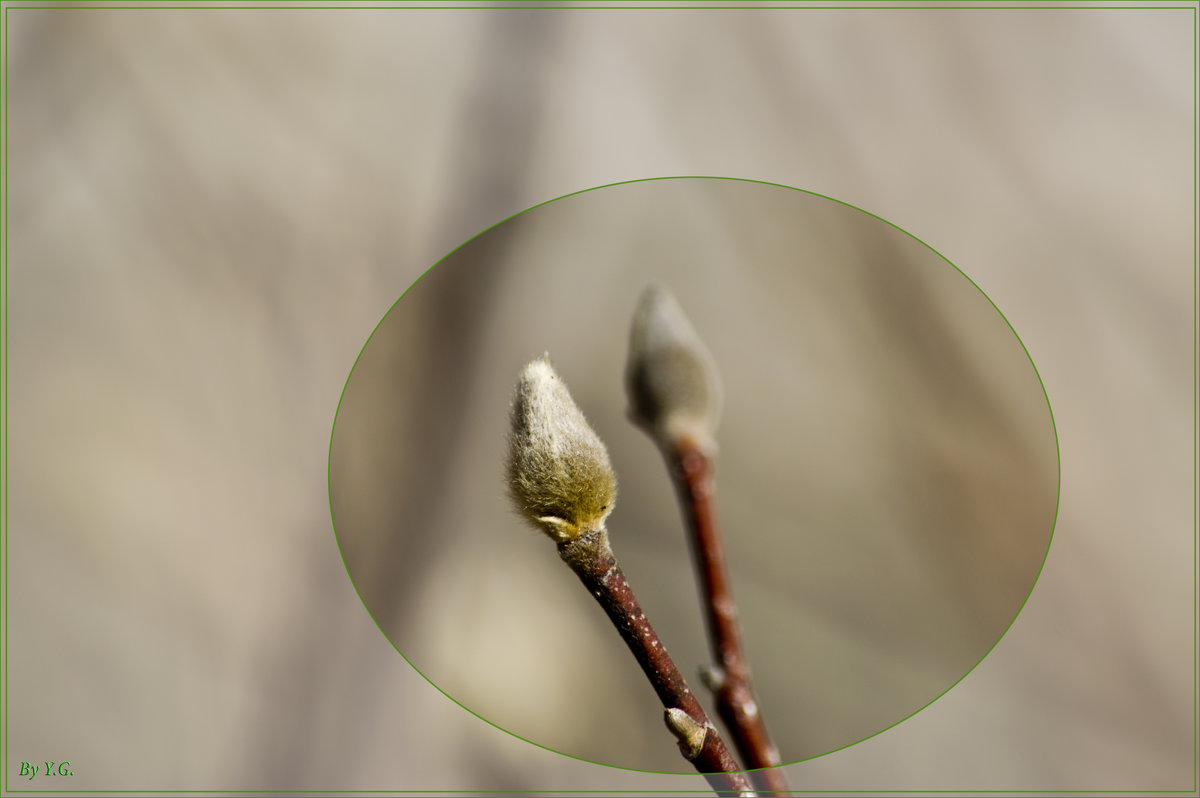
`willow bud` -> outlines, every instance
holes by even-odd
[[[571,541],[588,531],[603,530],[605,520],[614,507],[616,495],[616,479],[606,448],[573,400],[565,384],[550,364],[546,355],[527,365],[520,375],[512,408],[507,470],[510,495],[522,516],[559,543]]]
[[[696,721],[682,709],[672,707],[665,710],[664,719],[668,728],[676,737],[679,749],[687,759],[694,760],[701,752],[705,743],[710,725],[702,724]]]
[[[643,292],[634,315],[626,372],[626,384],[630,418],[661,443],[667,443],[685,436],[700,446],[712,449],[721,405],[721,387],[714,359],[671,294],[663,287],[652,283]]]

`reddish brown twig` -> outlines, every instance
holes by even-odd
[[[712,454],[716,449],[715,434],[721,406],[721,384],[714,359],[671,294],[661,286],[652,284],[643,292],[634,315],[626,372],[630,418],[653,438],[666,460],[689,528],[691,549],[699,572],[711,644],[716,664],[705,672],[705,679],[717,698],[719,712],[758,789],[781,795],[788,789],[781,771],[779,754],[768,735],[750,684],[716,517],[713,495]]]
[[[749,680],[749,673],[742,646],[735,602],[732,593],[716,516],[714,493],[713,464],[710,454],[686,435],[678,435],[662,446],[690,533],[691,547],[700,575],[712,651],[716,664],[705,672],[705,681],[717,699],[719,715],[731,733],[733,741],[757,789],[765,794],[783,795],[789,788],[778,767],[781,763],[779,753],[770,738]]]
[[[546,356],[527,364],[518,382],[511,415],[507,468],[509,491],[516,507],[527,521],[556,541],[560,557],[569,565],[607,613],[642,668],[665,707],[665,722],[678,741],[681,752],[722,796],[753,796],[753,791],[645,617],[610,548],[604,523],[616,501],[616,479],[606,448],[586,420]]]
[[[558,544],[559,553],[606,612],[648,678],[665,709],[668,728],[676,735],[682,753],[708,781],[718,794],[731,796],[754,795],[751,785],[731,755],[647,619],[612,552],[604,530],[595,530]]]

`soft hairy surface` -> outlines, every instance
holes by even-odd
[[[508,460],[508,474],[510,493],[520,513],[555,540],[571,540],[586,531],[603,529],[605,519],[612,511],[616,496],[616,479],[605,446],[591,427],[547,357],[532,361],[521,373],[513,401]]]

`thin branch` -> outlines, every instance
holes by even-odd
[[[705,672],[705,681],[716,697],[719,715],[731,733],[733,741],[757,789],[767,794],[784,794],[789,789],[782,772],[780,756],[767,731],[760,708],[752,689],[737,617],[737,606],[733,596],[716,515],[712,457],[686,436],[680,436],[664,452],[689,530],[692,553],[700,576],[712,652],[716,665]]]
[[[715,512],[712,453],[716,451],[715,435],[723,393],[714,359],[673,297],[661,286],[651,285],[644,291],[634,315],[626,373],[630,418],[654,439],[666,461],[690,532],[689,540],[700,578],[715,666],[706,670],[706,681],[717,697],[719,712],[758,789],[782,795],[788,788],[780,769],[780,755],[770,739],[751,687]]]
[[[605,530],[594,530],[559,544],[559,553],[608,615],[644,672],[664,707],[666,724],[678,739],[680,751],[708,781],[719,795],[737,796],[754,795],[749,781],[729,752],[715,727],[708,718],[646,617],[613,554]]]
[[[640,607],[609,546],[604,522],[616,503],[616,480],[606,448],[584,417],[546,356],[527,364],[519,379],[512,409],[507,466],[509,491],[516,507],[525,519],[556,542],[560,555],[605,610],[647,676],[664,707],[667,726],[677,739],[681,752],[721,795],[752,796],[754,792],[663,646]]]

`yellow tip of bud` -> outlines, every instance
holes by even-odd
[[[546,355],[527,364],[520,376],[512,409],[507,469],[510,495],[522,516],[560,543],[573,540],[585,532],[604,529],[604,521],[615,505],[616,479],[606,448],[572,398],[565,384],[551,365]]]
[[[643,292],[634,315],[626,372],[626,383],[630,418],[662,443],[686,435],[702,446],[715,446],[714,438],[721,406],[721,387],[715,362],[675,299],[665,288],[653,283]]]

